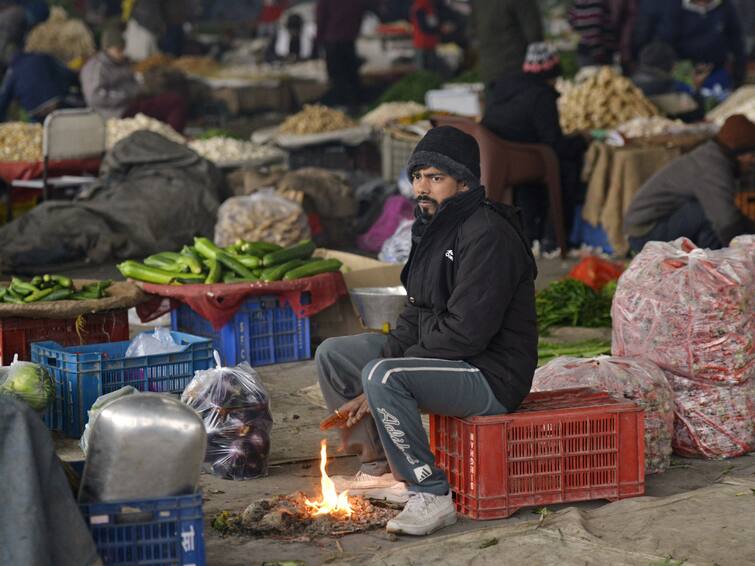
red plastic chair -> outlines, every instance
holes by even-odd
[[[567,241],[563,212],[559,162],[554,150],[548,146],[540,144],[524,144],[505,141],[483,126],[470,119],[454,116],[434,115],[431,120],[434,126],[453,126],[475,137],[480,147],[481,165],[481,180],[486,189],[487,196],[491,201],[512,204],[514,187],[529,184],[543,184],[547,187],[549,198],[549,208],[562,258],[566,257]]]

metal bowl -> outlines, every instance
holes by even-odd
[[[196,489],[206,448],[206,433],[200,416],[176,398],[165,394],[139,393],[118,399],[104,407],[93,424],[79,496],[81,502],[155,498],[193,493]]]
[[[364,326],[369,329],[382,330],[388,330],[395,327],[398,317],[404,309],[406,301],[406,289],[402,286],[394,287],[373,287],[355,288],[350,290],[351,300],[361,319]]]

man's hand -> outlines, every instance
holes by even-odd
[[[366,396],[362,394],[343,405],[335,412],[338,414],[347,416],[346,426],[350,428],[356,424],[365,416],[370,413],[370,410]]]

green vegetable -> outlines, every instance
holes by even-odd
[[[145,258],[144,263],[147,266],[152,267],[166,271],[177,273],[188,270],[187,266],[172,259],[170,259],[161,253],[162,254],[156,254]]]
[[[303,240],[297,244],[284,249],[266,254],[263,259],[263,266],[268,267],[284,263],[296,259],[304,259],[310,257],[316,248],[315,244],[310,240]]]
[[[30,303],[39,301],[43,299],[53,293],[54,289],[52,287],[47,289],[39,290],[26,296],[24,299],[24,303]]]
[[[7,292],[5,296],[3,298],[3,302],[13,304],[25,304],[23,299],[13,293],[9,292]]]
[[[84,286],[77,292],[71,295],[69,299],[76,300],[97,300],[102,298],[106,295],[105,290],[113,283],[109,280],[104,280],[99,282],[89,284]]]
[[[39,288],[23,281],[16,277],[12,277],[10,288],[19,295],[25,296],[39,291]]]
[[[7,378],[0,385],[0,395],[12,395],[22,400],[35,410],[40,411],[46,408],[49,402],[54,399],[55,393],[53,380],[47,371],[38,365],[30,362],[19,362],[15,360],[9,368],[3,368],[7,373]]]
[[[541,341],[538,345],[538,367],[544,365],[553,359],[562,356],[568,356],[590,358],[605,354],[610,354],[611,350],[611,342],[602,340],[588,340],[563,344],[558,344]]]
[[[262,280],[266,282],[279,281],[290,271],[305,264],[305,261],[301,259],[293,259],[288,262],[265,269],[262,273]]]
[[[73,288],[73,282],[71,278],[59,275],[52,275],[51,278],[52,282],[61,287],[67,288],[69,289]]]
[[[216,260],[225,267],[231,270],[240,276],[246,279],[250,279],[254,278],[252,271],[241,263],[231,255],[223,251],[219,251],[216,255]]]
[[[199,254],[205,258],[210,259],[217,259],[217,254],[223,251],[208,239],[201,237],[194,237],[194,247]]]
[[[246,267],[250,269],[255,269],[261,266],[262,258],[249,255],[239,255],[237,256],[233,256],[237,261]]]
[[[258,282],[259,278],[255,277],[249,278],[238,277],[235,273],[230,272],[225,274],[223,278],[223,283],[231,283],[254,282]]]
[[[35,276],[31,279],[30,284],[36,287],[39,287],[43,282],[43,278],[40,276]]]
[[[164,270],[142,264],[132,260],[127,260],[117,265],[117,268],[124,277],[155,284],[169,284],[173,282],[177,276],[177,273]]]
[[[212,284],[216,283],[220,280],[222,269],[219,263],[216,259],[207,259],[204,264],[208,267],[209,271],[204,281],[205,284]]]
[[[580,281],[569,279],[565,279],[553,283],[536,295],[536,308],[539,331],[543,332],[554,326],[611,327],[610,311],[612,298],[606,294],[596,292],[591,288]]]
[[[48,302],[68,299],[72,296],[74,292],[72,289],[60,288],[55,288],[57,289],[52,289],[52,293],[41,299],[41,302]]]
[[[387,89],[379,99],[378,104],[386,102],[401,101],[413,101],[424,104],[427,91],[440,88],[443,83],[442,77],[435,73],[427,71],[417,71],[406,76]]]
[[[311,262],[289,271],[283,277],[284,280],[292,280],[324,273],[338,271],[342,265],[342,262],[336,259],[326,259],[323,260]]]

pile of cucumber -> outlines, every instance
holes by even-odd
[[[186,246],[179,252],[162,252],[146,258],[143,263],[128,260],[116,266],[124,277],[148,283],[177,285],[252,282],[270,282],[284,280],[293,280],[339,270],[343,263],[334,259],[313,258],[312,254],[315,250],[315,244],[310,240],[305,240],[287,248],[265,242],[250,242],[239,240],[230,246],[223,248],[217,246],[207,238],[196,237],[193,246]]]
[[[37,302],[46,302],[64,300],[96,300],[106,297],[106,289],[112,284],[109,280],[88,284],[77,290],[70,278],[64,276],[46,274],[40,276],[36,276],[29,281],[24,281],[17,277],[13,277],[8,287],[0,287],[0,302],[11,304],[27,304]]]

